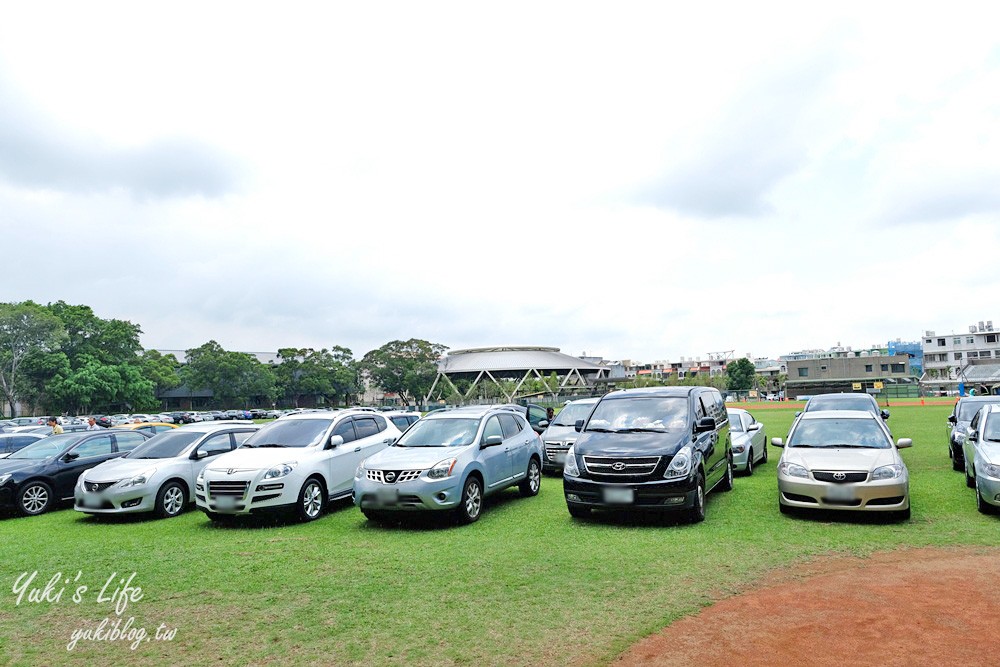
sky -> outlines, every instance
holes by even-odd
[[[919,340],[925,330],[959,333],[978,320],[999,319],[1000,270],[1000,11],[988,3],[953,3],[929,13],[912,4],[846,3],[820,9],[810,3],[330,2],[41,2],[0,4],[0,237],[5,269],[0,300],[89,304],[98,316],[136,322],[146,348],[184,350],[214,339],[229,350],[268,352],[283,347],[349,347],[357,357],[394,339],[422,338],[454,349],[503,345],[550,345],[570,354],[650,362],[722,352],[770,358],[796,350]]]

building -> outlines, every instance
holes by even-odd
[[[860,391],[892,397],[903,396],[918,396],[919,385],[910,368],[908,354],[889,354],[886,349],[878,347],[856,351],[839,345],[826,351],[811,354],[804,352],[794,353],[779,358],[787,365],[786,397],[793,398],[828,393]]]
[[[1000,331],[995,330],[992,319],[967,326],[968,330],[962,333],[938,334],[934,331],[925,331],[922,339],[923,367],[921,386],[929,393],[943,395],[956,394],[965,389],[977,388],[979,392],[993,387],[995,383],[991,379],[994,365],[1000,370]]]

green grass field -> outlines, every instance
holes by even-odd
[[[353,506],[343,505],[309,525],[251,523],[217,529],[195,510],[173,520],[93,521],[69,509],[34,518],[0,518],[0,560],[4,577],[0,610],[0,661],[4,664],[332,664],[336,665],[561,664],[606,664],[634,641],[721,597],[744,590],[771,569],[792,570],[818,554],[862,554],[903,546],[1000,545],[1000,523],[976,512],[972,493],[947,459],[945,422],[951,403],[893,408],[890,424],[896,437],[912,437],[915,445],[902,453],[911,471],[912,521],[899,523],[860,519],[783,517],[777,510],[775,467],[780,450],[770,447],[771,461],[749,478],[738,478],[733,492],[709,496],[707,521],[698,525],[661,525],[654,522],[573,521],[566,512],[559,478],[545,477],[540,495],[524,500],[513,489],[488,503],[480,522],[463,528],[430,521],[407,527],[371,527]],[[109,603],[97,603],[98,590],[113,573],[126,577],[134,572],[143,599],[130,603],[120,618],[153,633],[162,624],[177,631],[173,641],[142,641],[133,652],[127,641],[79,641],[71,652],[66,649],[75,630],[95,627],[104,618],[118,619]],[[58,572],[75,578],[58,602],[17,602],[13,587],[19,574],[38,570],[40,586]],[[770,436],[784,437],[795,413],[791,407],[755,412]],[[77,604],[71,597],[79,585],[90,586]]]

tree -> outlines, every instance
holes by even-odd
[[[140,327],[127,321],[112,319],[107,320],[97,317],[89,306],[81,305],[70,305],[61,300],[44,307],[51,313],[60,319],[66,331],[66,337],[61,346],[62,351],[67,355],[73,368],[77,368],[88,360],[93,358],[106,365],[129,364],[136,363],[142,349],[139,337],[142,332]]]
[[[147,350],[142,353],[140,363],[143,375],[154,384],[157,393],[175,388],[180,385],[181,381],[178,371],[181,365],[174,355],[169,353],[165,355],[156,350]]]
[[[212,391],[216,402],[222,405],[245,405],[252,399],[264,399],[270,404],[277,395],[275,377],[270,367],[259,362],[254,356],[247,353],[226,351],[216,341],[212,340],[197,348],[186,350],[187,363],[180,371],[181,379],[192,389],[204,388]]]
[[[753,363],[748,358],[744,357],[726,365],[727,388],[731,390],[744,391],[753,388],[756,372],[756,368]]]
[[[413,403],[415,399],[422,399],[429,391],[437,375],[437,363],[448,347],[418,339],[410,339],[406,341],[395,340],[365,354],[361,363],[361,367],[371,380],[384,391],[399,394],[407,404]]]
[[[350,349],[335,345],[332,349],[315,350],[311,348],[280,348],[278,354],[282,362],[273,367],[279,390],[298,407],[300,398],[304,396],[321,396],[333,403],[343,400],[344,404],[348,403],[350,396],[357,393],[359,384],[357,364]]]
[[[15,416],[21,382],[19,376],[21,364],[30,353],[37,351],[46,352],[57,350],[66,337],[60,320],[42,307],[30,301],[20,303],[0,303],[0,390],[10,409],[10,415]]]

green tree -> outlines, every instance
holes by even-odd
[[[281,362],[273,367],[279,390],[285,396],[297,407],[301,398],[305,396],[321,396],[333,403],[341,402],[348,403],[350,397],[358,392],[358,375],[357,364],[350,349],[335,345],[332,349],[315,350],[311,348],[281,348],[278,353]]]
[[[192,389],[208,389],[212,391],[216,403],[223,406],[245,406],[253,399],[259,399],[271,404],[277,395],[277,388],[274,374],[269,366],[261,363],[252,355],[247,353],[226,351],[216,341],[212,340],[197,348],[186,350],[187,364],[180,370],[180,378]]]
[[[59,319],[37,304],[28,301],[21,303],[0,303],[0,390],[10,410],[10,415],[14,417],[19,397],[19,393],[24,384],[19,376],[22,364],[28,355],[34,352],[48,352],[57,350],[66,338],[66,334]]]
[[[141,356],[140,363],[143,375],[154,384],[157,393],[178,387],[181,382],[179,372],[180,364],[174,355],[170,353],[165,355],[156,350],[145,350]]]
[[[399,394],[408,405],[424,398],[433,384],[437,374],[437,363],[448,347],[418,339],[410,339],[406,341],[395,340],[365,354],[360,365],[368,377],[384,391]]]
[[[756,369],[752,361],[745,357],[730,363],[726,365],[726,374],[727,378],[726,387],[728,389],[740,391],[750,390],[754,385],[754,381],[756,373]]]
[[[61,320],[66,332],[66,338],[60,347],[70,360],[71,365],[74,369],[94,358],[105,365],[128,364],[136,363],[142,350],[139,337],[142,332],[140,327],[127,321],[112,319],[104,319],[97,317],[89,306],[81,305],[70,305],[61,300],[47,305],[46,309]]]

